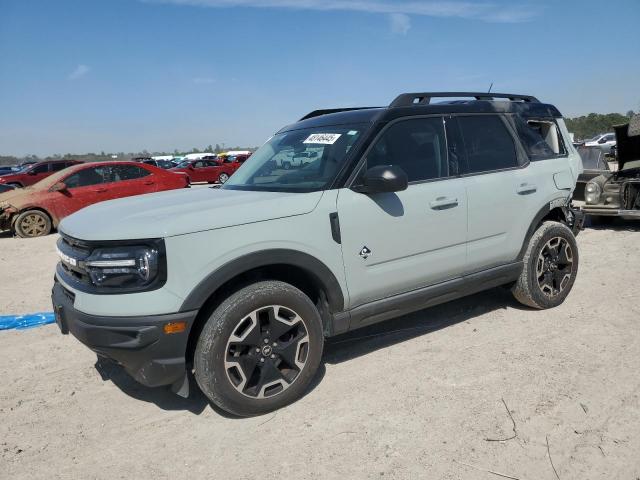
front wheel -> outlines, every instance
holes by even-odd
[[[295,287],[280,281],[264,281],[246,287],[232,295],[215,310],[206,323],[197,342],[194,358],[195,377],[203,393],[216,405],[226,411],[239,416],[247,416],[261,414],[278,409],[301,397],[309,385],[320,364],[323,346],[323,336],[321,320],[317,309],[308,297]]]
[[[229,175],[226,173],[221,173],[218,178],[218,182],[222,184],[226,183],[229,178]]]
[[[523,270],[512,290],[514,296],[520,303],[533,308],[543,309],[555,307],[563,303],[573,286],[578,272],[579,255],[575,237],[570,229],[560,222],[546,221],[538,228],[530,239],[524,258]]]
[[[51,220],[47,214],[39,210],[29,210],[19,214],[14,224],[15,233],[20,237],[27,238],[43,236],[47,235],[51,232],[52,226]]]

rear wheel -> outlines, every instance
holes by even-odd
[[[535,308],[542,309],[551,308],[559,305],[565,300],[572,288],[575,281],[578,269],[579,256],[576,240],[571,230],[565,224],[549,221],[543,223],[533,235],[529,242],[524,258],[524,265],[523,270],[512,290],[515,297],[520,303]]]
[[[39,210],[29,210],[19,214],[14,224],[15,233],[22,238],[28,238],[48,235],[51,231],[52,225],[51,220],[47,214]]]
[[[311,381],[320,363],[323,346],[323,336],[320,316],[315,306],[307,296],[295,287],[280,281],[265,281],[248,286],[229,297],[213,313],[205,325],[198,340],[194,357],[194,367],[196,380],[201,389],[210,400],[225,411],[242,416],[262,414],[282,407],[301,397]]]
[[[224,184],[229,179],[229,175],[226,173],[221,173],[218,179],[219,183]]]

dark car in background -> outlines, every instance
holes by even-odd
[[[163,169],[167,170],[176,167],[176,163],[175,162],[171,160],[157,159],[149,158],[151,159],[146,159],[141,161],[141,163],[154,166]]]
[[[20,237],[33,237],[47,235],[65,217],[89,205],[112,199],[187,187],[189,183],[186,175],[173,173],[148,165],[131,162],[96,162],[77,165],[53,174],[31,187],[19,189],[0,195],[0,230],[11,230]]]
[[[593,178],[585,186],[585,204],[582,210],[587,214],[598,217],[617,217],[640,219],[640,115],[635,115],[628,124],[614,127],[616,134],[616,156],[618,163],[618,170],[614,172],[605,172]]]
[[[11,185],[1,184],[0,185],[0,194],[10,191],[14,190],[16,187]]]
[[[4,165],[0,166],[0,175],[3,175],[17,172],[33,164],[38,163],[35,161],[26,161],[16,165]]]
[[[52,161],[46,161],[38,162],[18,171],[0,176],[0,184],[3,184],[18,187],[26,187],[34,184],[59,171],[82,162],[71,160],[54,160]]]

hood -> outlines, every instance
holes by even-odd
[[[633,116],[629,124],[622,125],[614,127],[616,135],[616,139],[617,143],[616,152],[618,163],[618,171],[622,170],[626,162],[627,163],[636,160],[640,160],[640,114]]]
[[[99,203],[85,208],[63,220],[59,229],[69,236],[84,240],[120,240],[167,237],[309,213],[315,208],[322,196],[322,192],[294,193],[241,191],[209,188],[190,188],[137,196]]]
[[[13,206],[17,206],[17,204],[20,204],[22,200],[30,195],[34,190],[32,187],[28,187],[24,188],[17,188],[13,190],[8,191],[4,193],[0,193],[0,205],[7,203]]]

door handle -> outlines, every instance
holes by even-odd
[[[520,195],[526,195],[534,193],[537,191],[537,187],[535,184],[523,183],[517,187],[516,192]]]
[[[94,190],[94,192],[99,193],[103,193],[107,191],[107,189],[105,188],[98,188]]]
[[[443,197],[439,197],[429,203],[430,207],[435,210],[442,210],[457,207],[458,205],[458,198]]]
[[[146,181],[145,180],[144,185],[152,185],[156,182],[150,181]]]

